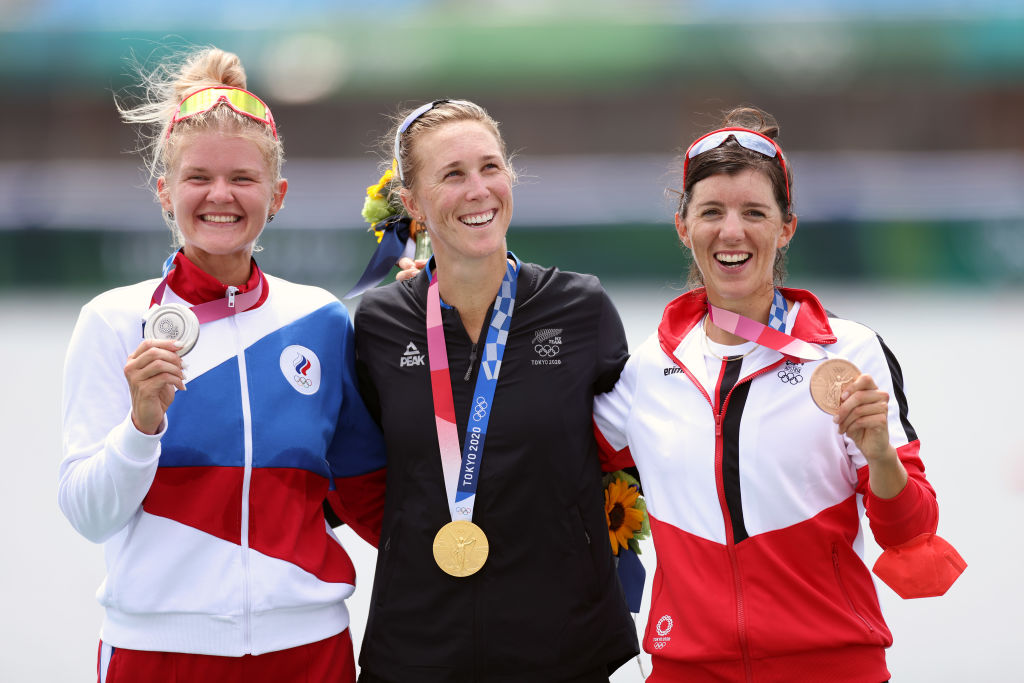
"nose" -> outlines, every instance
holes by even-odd
[[[477,173],[471,173],[467,176],[466,199],[481,199],[485,198],[490,194],[490,190],[483,176]]]
[[[744,235],[744,228],[742,218],[737,212],[729,211],[722,222],[720,233],[720,238],[726,241],[738,241],[742,239]]]
[[[226,178],[215,178],[211,184],[208,194],[209,201],[220,203],[228,203],[233,200],[233,196],[230,184]]]

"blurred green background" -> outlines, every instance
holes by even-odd
[[[584,2],[416,0],[368,3],[318,0],[170,3],[0,0],[0,284],[0,288],[102,288],[153,277],[169,249],[169,240],[136,154],[136,131],[118,121],[113,96],[130,94],[132,60],[151,67],[169,53],[208,43],[238,53],[249,71],[249,87],[271,104],[285,142],[290,189],[286,208],[264,236],[260,262],[269,272],[342,291],[353,283],[374,246],[359,215],[365,188],[378,178],[376,143],[399,108],[441,96],[478,100],[500,121],[521,173],[510,245],[523,258],[619,280],[679,281],[686,266],[672,227],[675,155],[734,104],[755,104],[777,116],[796,179],[794,195],[801,224],[790,254],[791,283],[823,278],[875,282],[937,282],[1016,288],[1024,282],[1024,4],[1016,0],[977,0],[971,3],[916,0],[813,2],[809,0]]]

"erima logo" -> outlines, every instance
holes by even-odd
[[[675,374],[682,373],[683,369],[677,366],[668,367],[664,368],[664,376],[667,376]]]
[[[403,354],[400,358],[400,367],[420,366],[425,364],[425,357],[412,342],[409,342]]]

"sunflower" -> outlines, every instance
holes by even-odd
[[[639,494],[638,483],[631,477],[620,471],[606,477],[606,486],[604,491],[606,520],[608,524],[610,544],[614,555],[618,556],[620,548],[630,549],[639,554],[638,540],[644,539],[649,532],[645,503]]]

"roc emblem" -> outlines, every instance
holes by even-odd
[[[321,381],[321,366],[318,357],[308,348],[298,345],[290,345],[283,350],[280,357],[280,368],[285,378],[292,387],[301,394],[308,395],[314,394],[318,391]]]

